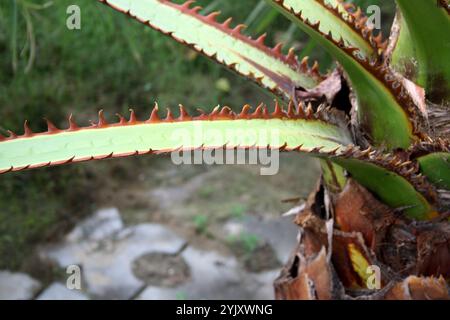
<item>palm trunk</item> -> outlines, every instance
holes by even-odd
[[[448,281],[450,277],[450,226],[442,217],[438,220],[425,222],[410,221],[380,202],[369,192],[350,178],[342,192],[330,193],[320,181],[317,188],[310,196],[304,208],[295,218],[295,222],[299,227],[299,242],[287,264],[274,284],[277,299],[390,299],[450,299]]]

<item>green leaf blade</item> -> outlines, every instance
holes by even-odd
[[[427,89],[428,96],[434,103],[442,103],[443,100],[450,101],[450,88],[448,84],[450,83],[450,15],[448,11],[440,5],[439,1],[433,0],[396,0],[401,11],[404,21],[407,26],[404,36],[400,30],[400,40],[405,37],[409,36],[408,41],[413,44],[415,54],[412,58],[417,66],[413,78],[419,84]],[[400,46],[393,51],[393,57],[406,55],[400,51],[406,49],[400,42]]]
[[[320,22],[319,29],[321,33],[326,34],[331,32],[335,41],[342,39],[349,46],[358,48],[366,58],[377,56],[378,53],[373,39],[370,34],[363,35],[363,32],[358,30],[354,24],[348,22],[354,20],[346,9],[341,1],[334,0],[270,0],[268,2],[277,7],[282,6],[285,10],[284,14],[289,17],[293,13],[297,14],[301,13],[303,18],[313,24]]]
[[[174,119],[169,115],[164,121],[155,116],[157,109],[153,111],[149,121],[138,121],[132,116],[128,122],[122,118],[118,124],[107,124],[100,112],[98,123],[86,128],[79,128],[73,124],[66,130],[59,130],[50,125],[48,132],[36,134],[26,130],[24,135],[0,139],[0,173],[77,162],[155,153],[157,154],[182,151],[241,148],[246,149],[268,149],[304,152],[323,159],[328,159],[346,169],[357,180],[393,207],[405,206],[408,213],[415,218],[426,219],[430,213],[431,207],[420,193],[403,177],[382,167],[356,159],[357,154],[348,155],[347,150],[354,150],[351,134],[344,126],[329,123],[320,118],[320,113],[312,115],[302,115],[293,112],[292,108],[286,113],[278,107],[270,115],[260,107],[249,115],[245,106],[238,116],[225,107],[220,110],[216,108],[211,114],[192,118],[184,112],[180,112],[180,118]],[[405,196],[393,197],[397,193]],[[338,180],[337,187],[343,182]]]
[[[397,174],[382,167],[356,159],[337,158],[334,161],[351,173],[352,177],[376,195],[386,204],[395,209],[403,210],[409,218],[420,220],[428,220],[437,216],[434,209],[423,195],[418,192],[406,179]]]
[[[418,158],[417,160],[420,166],[421,171],[432,183],[441,188],[445,189],[450,190],[450,153],[444,152],[435,152]]]
[[[313,16],[307,16],[302,9],[318,2],[317,0],[296,1],[292,0],[278,1],[272,0],[273,4],[290,19],[298,24],[301,29],[307,33],[342,64],[355,91],[358,104],[358,119],[361,125],[369,135],[374,144],[384,146],[390,149],[401,148],[407,148],[415,139],[415,128],[411,119],[416,119],[416,108],[413,101],[403,86],[402,82],[390,70],[383,65],[379,65],[376,61],[368,57],[364,50],[358,47],[350,47],[346,44],[351,42],[346,39],[338,40],[332,29],[326,34],[326,28],[322,28],[323,21],[314,19],[314,15],[320,16],[321,12],[315,7],[310,6],[315,10],[306,11]],[[329,23],[335,23],[337,28],[345,23],[338,20],[330,20]],[[314,25],[314,21],[320,21],[320,25]]]
[[[215,121],[205,120],[180,121],[152,123],[138,123],[130,125],[110,125],[103,127],[95,127],[78,130],[39,134],[28,137],[11,138],[0,142],[0,172],[17,171],[22,169],[96,159],[153,153],[169,152],[181,149],[191,150],[201,148],[206,149],[227,147],[256,148],[280,148],[292,151],[301,146],[301,150],[306,152],[319,148],[324,152],[330,152],[352,143],[350,135],[346,130],[319,120],[293,119],[238,119],[236,120],[219,120]]]
[[[296,58],[293,52],[286,56],[281,53],[280,48],[270,48],[264,45],[263,37],[256,41],[241,34],[242,27],[231,28],[228,22],[220,23],[216,21],[217,13],[207,16],[200,15],[197,9],[191,8],[189,0],[182,6],[166,0],[99,0],[119,11],[128,14],[137,20],[182,43],[242,75],[249,78],[270,91],[288,98],[290,98],[295,87],[300,87],[308,89],[312,88],[319,84],[322,79],[320,75],[309,70],[304,70]]]

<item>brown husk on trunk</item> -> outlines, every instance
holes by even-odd
[[[450,299],[448,281],[450,277],[450,224],[446,221],[415,222],[404,218],[402,214],[381,203],[366,189],[350,178],[342,191],[334,194],[325,193],[321,183],[310,196],[303,210],[295,217],[295,222],[299,227],[299,243],[287,264],[275,282],[276,299],[327,299]],[[380,270],[380,288],[367,288],[372,274],[366,267],[374,266]],[[331,202],[325,206],[325,201]],[[326,207],[332,208],[327,212]]]

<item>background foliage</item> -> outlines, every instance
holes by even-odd
[[[71,113],[75,114],[77,121],[85,125],[96,118],[96,111],[102,107],[111,121],[116,111],[125,115],[132,106],[140,117],[145,117],[156,99],[163,106],[177,106],[180,102],[190,108],[210,109],[219,103],[237,108],[245,103],[255,104],[273,99],[255,86],[165,37],[91,0],[5,0],[0,3],[0,133],[7,134],[7,128],[21,134],[24,118],[30,121],[32,129],[39,131],[46,129],[41,117],[47,117],[62,127],[66,126],[66,118]],[[96,191],[105,184],[106,179],[132,179],[140,165],[152,165],[150,158],[77,165],[4,175],[0,180],[0,268],[22,269],[24,259],[36,244],[53,239],[69,228],[75,221],[95,207]],[[262,1],[218,0],[202,0],[206,13],[220,8],[224,16],[233,16],[235,21],[244,22],[249,26],[247,33],[256,36],[269,29],[269,42],[281,41],[296,48],[301,56],[308,55],[321,61],[322,72],[332,67],[331,59],[301,32]],[[66,28],[67,6],[77,4],[81,9],[82,30],[71,31]],[[360,0],[355,2],[365,8],[371,4],[381,5],[384,13],[383,22],[387,32],[393,14],[393,1]]]

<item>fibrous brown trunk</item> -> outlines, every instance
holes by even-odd
[[[304,209],[295,217],[295,222],[299,227],[299,242],[287,264],[274,284],[277,299],[440,299],[450,299],[448,281],[450,277],[450,225],[447,220],[419,222],[406,219],[401,213],[393,210],[380,202],[368,191],[352,179],[348,179],[346,186],[340,193],[330,193],[320,182],[314,192],[310,195]]]

